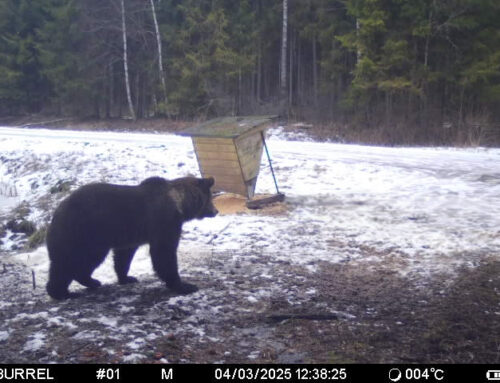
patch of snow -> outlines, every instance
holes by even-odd
[[[149,341],[152,341],[158,338],[159,336],[153,333],[149,334],[148,334],[145,339]]]
[[[126,344],[126,346],[132,350],[137,350],[141,348],[147,343],[145,339],[139,338],[137,338]]]
[[[174,296],[169,299],[168,303],[172,305],[182,305],[183,301],[184,300],[189,297],[179,296]]]
[[[79,340],[94,340],[101,336],[101,332],[96,330],[84,330],[79,332],[72,336],[72,339]]]
[[[135,308],[128,306],[122,305],[117,309],[121,312],[120,313],[124,314],[128,313],[135,310],[133,309]]]
[[[13,305],[12,304],[11,302],[0,301],[0,310],[4,308],[7,308]]]
[[[124,363],[136,363],[140,361],[145,358],[145,355],[136,353],[133,353],[123,356],[122,361]]]
[[[8,331],[0,331],[0,342],[3,341],[7,340],[9,338],[10,334],[10,332]]]
[[[257,359],[260,355],[260,351],[253,351],[249,356],[248,354],[248,359],[252,360]]]
[[[487,257],[500,257],[500,149],[393,148],[298,141],[283,128],[271,131],[268,144],[280,190],[286,194],[287,212],[282,215],[248,214],[218,216],[212,219],[190,222],[185,225],[179,248],[180,274],[189,281],[190,273],[202,273],[209,277],[214,271],[207,264],[229,272],[239,279],[220,280],[217,288],[210,287],[189,296],[168,296],[159,300],[145,313],[139,308],[141,295],[119,298],[115,303],[116,317],[99,313],[98,307],[91,313],[84,309],[67,312],[64,302],[45,311],[19,314],[8,320],[7,326],[25,321],[64,327],[72,331],[71,341],[92,341],[119,337],[135,353],[125,356],[132,361],[139,361],[148,341],[170,334],[214,342],[209,329],[199,324],[226,314],[217,297],[234,300],[236,313],[246,315],[276,296],[293,306],[300,305],[318,293],[315,287],[281,289],[284,280],[302,282],[301,277],[292,273],[276,275],[269,264],[284,264],[311,274],[320,269],[322,261],[341,264],[350,263],[368,270],[374,264],[390,268],[421,283],[438,273],[452,273],[462,266],[474,267]],[[16,185],[17,198],[29,207],[28,219],[39,227],[49,222],[52,212],[67,193],[51,193],[51,188],[63,181],[70,181],[71,189],[90,182],[101,181],[133,185],[152,175],[170,178],[200,174],[190,138],[161,134],[57,131],[34,129],[0,128],[0,180],[7,179]],[[23,239],[9,232],[0,245],[6,261],[23,263],[35,272],[37,286],[45,286],[49,262],[45,246],[22,254],[11,252]],[[141,246],[132,262],[130,274],[142,281],[154,281],[151,289],[163,288],[152,270],[148,246]],[[264,155],[257,186],[257,193],[275,193],[275,186]],[[111,256],[92,275],[105,284],[117,284]],[[46,338],[39,328],[28,337],[25,349],[39,349]],[[163,314],[172,319],[172,327],[139,331]],[[12,333],[9,328],[1,328],[0,339],[7,340]],[[82,323],[102,328],[73,331]],[[74,292],[85,289],[75,281],[70,288]],[[0,300],[0,308],[9,309],[12,303]],[[339,318],[356,319],[348,313],[338,312]],[[0,209],[0,218],[5,217],[5,210]],[[31,306],[35,310],[36,300],[32,300]],[[249,355],[257,359],[258,352]]]
[[[70,330],[73,330],[78,328],[78,326],[71,322],[67,321],[67,319],[57,316],[59,317],[54,317],[48,318],[47,323],[49,325],[60,327],[64,327]]]
[[[292,130],[287,130],[282,126],[277,126],[269,129],[267,134],[269,139],[276,139],[292,141],[311,142],[314,140],[304,131]],[[298,123],[293,127],[298,127],[299,125]],[[303,126],[302,124],[299,126]]]
[[[259,300],[256,298],[252,296],[248,296],[247,299],[248,302],[253,303],[257,303]]]
[[[31,314],[25,313],[20,313],[10,320],[14,322],[26,320],[48,320],[49,318],[49,313],[44,311],[39,312]]]
[[[111,318],[101,315],[93,319],[95,321],[106,326],[116,328],[118,323],[118,319],[116,318]]]
[[[26,352],[32,352],[37,351],[43,347],[45,343],[46,334],[43,332],[39,332],[32,334],[29,336],[29,340],[24,344],[23,351]]]

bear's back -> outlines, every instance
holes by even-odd
[[[54,214],[47,236],[47,244],[50,248],[52,242],[57,243],[77,243],[87,246],[99,245],[108,246],[118,246],[123,243],[134,242],[144,242],[147,228],[146,222],[148,213],[147,204],[148,196],[140,186],[131,186],[96,183],[83,186],[76,190],[59,205]]]

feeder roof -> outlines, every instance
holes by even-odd
[[[178,134],[183,136],[198,137],[231,138],[236,138],[254,129],[257,131],[264,129],[266,125],[278,116],[235,116],[233,117],[225,117],[212,119],[201,124],[200,125],[188,128],[178,133]]]

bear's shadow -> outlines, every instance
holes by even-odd
[[[81,288],[74,291],[79,295],[70,301],[93,304],[98,303],[104,303],[115,304],[117,307],[126,303],[130,304],[134,306],[138,305],[143,306],[152,306],[159,303],[164,303],[173,297],[185,296],[169,289],[162,283],[154,279],[150,279],[127,285],[120,285],[116,283],[103,284],[101,287],[95,289],[87,288]]]

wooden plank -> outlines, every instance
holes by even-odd
[[[241,170],[239,167],[230,167],[210,166],[206,165],[208,164],[202,163],[201,166],[203,170],[204,173],[208,173],[213,174],[219,176],[224,176],[228,175],[233,176],[238,176],[242,179]]]
[[[256,180],[259,173],[263,147],[261,136],[261,132],[270,121],[269,116],[249,116],[251,117],[224,118],[210,121],[194,129],[188,129],[184,134],[192,137],[193,144],[201,171],[204,177],[212,176],[216,179],[215,190],[229,191],[249,197],[253,196]]]
[[[250,209],[258,209],[263,207],[268,204],[278,202],[283,202],[285,198],[285,195],[281,193],[268,197],[254,200],[247,201],[246,206]]]
[[[260,169],[261,158],[262,150],[258,153],[252,158],[246,158],[244,161],[244,165],[242,165],[242,170],[243,176],[245,180],[249,180],[258,176]]]
[[[217,183],[221,184],[230,183],[239,183],[244,184],[244,182],[241,176],[241,174],[223,174],[216,172],[205,171],[203,168],[203,175],[205,178],[211,176],[215,178],[216,182]]]
[[[239,136],[234,139],[235,141],[236,144],[238,142],[236,141],[244,140],[250,136],[255,136],[260,137],[261,131],[266,137],[266,127],[260,127],[263,129],[257,129],[248,131]]]
[[[212,176],[215,180],[214,190],[218,190],[228,192],[230,192],[247,196],[247,192],[245,184],[239,171],[237,174],[222,174],[222,175],[217,172],[206,172],[202,171],[203,177],[208,177]]]
[[[247,180],[257,177],[259,172],[263,148],[262,140],[259,134],[254,134],[235,140],[238,156],[242,170],[244,179]]]
[[[235,160],[212,159],[203,159],[200,165],[201,165],[205,168],[218,168],[225,169],[236,170],[239,172],[241,172],[239,161]]]
[[[234,145],[233,143],[233,139],[231,138],[226,138],[206,137],[193,137],[192,139],[194,144],[213,144],[230,145]]]
[[[222,190],[228,192],[230,192],[235,189],[242,191],[243,191],[243,195],[247,196],[246,195],[246,188],[243,182],[229,182],[229,180],[226,180],[226,182],[221,182],[217,183],[217,180],[214,186],[215,189]]]
[[[218,118],[203,122],[199,125],[188,128],[178,133],[179,135],[195,137],[211,137],[234,138],[253,130],[265,129],[265,126],[269,124],[277,116],[235,116],[231,117],[226,117]]]
[[[205,178],[210,177],[214,177],[215,180],[215,184],[221,186],[221,185],[232,184],[240,184],[244,185],[244,183],[241,177],[241,175],[225,175],[210,173],[206,172],[208,173],[203,172],[203,175]]]
[[[244,197],[247,197],[247,193],[245,188],[241,185],[237,185],[231,186],[227,185],[220,189],[214,189],[217,190],[223,191],[225,192],[232,193],[240,195]]]
[[[223,144],[209,143],[211,144],[203,143],[195,143],[194,146],[196,151],[203,152],[236,152],[236,148],[232,142],[229,144]]]
[[[219,184],[216,182],[213,188],[214,191],[220,191],[238,194],[247,197],[247,191],[245,185],[242,183],[238,183],[234,184],[230,183],[225,183]]]
[[[229,160],[238,161],[238,157],[236,153],[226,152],[196,152],[198,160],[202,161],[206,159],[207,160]]]

